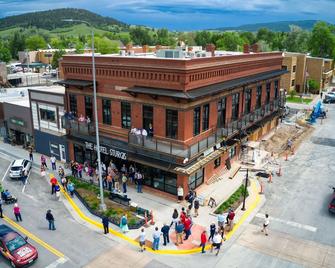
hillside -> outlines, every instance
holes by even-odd
[[[56,29],[68,27],[71,25],[69,22],[61,21],[64,19],[85,20],[97,28],[105,30],[110,30],[117,26],[121,28],[126,28],[129,26],[124,23],[112,18],[108,17],[104,17],[89,11],[83,9],[66,8],[62,9],[57,9],[45,11],[35,12],[1,18],[0,21],[0,30],[4,30],[12,28],[22,28],[35,27],[41,29],[45,29],[50,31]],[[72,24],[78,24],[73,22]]]
[[[272,31],[281,32],[289,32],[290,30],[290,26],[293,25],[298,26],[303,29],[306,30],[310,31],[313,27],[313,25],[318,21],[314,20],[302,20],[300,21],[285,21],[273,22],[265,23],[247,24],[235,27],[222,27],[214,29],[212,30],[225,31],[246,31],[255,32],[259,30],[261,28],[267,28]]]

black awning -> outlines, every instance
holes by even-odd
[[[93,82],[88,80],[77,80],[65,79],[67,80],[63,80],[55,82],[55,84],[58,84],[64,86],[70,86],[85,87],[89,87],[93,86]]]
[[[226,90],[232,89],[254,83],[264,80],[279,76],[287,72],[287,70],[276,70],[267,72],[249,76],[231,80],[223,82],[202,87],[185,92],[176,90],[145,87],[136,86],[132,88],[122,90],[131,94],[139,94],[137,93],[148,94],[154,96],[163,96],[175,98],[192,100],[209,95],[214,95]]]

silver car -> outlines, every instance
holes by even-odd
[[[11,178],[20,178],[24,176],[26,174],[28,174],[32,166],[32,165],[31,161],[24,159],[20,159],[18,160],[14,160],[10,169],[9,176]]]

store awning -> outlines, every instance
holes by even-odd
[[[93,86],[93,82],[88,80],[79,80],[69,79],[65,79],[67,80],[63,80],[55,82],[55,84],[58,84],[64,86],[69,86],[84,87],[89,87]]]
[[[124,89],[123,91],[133,95],[140,94],[147,94],[153,96],[163,96],[181,99],[193,100],[199,98],[210,95],[214,95],[226,90],[232,89],[265,80],[282,75],[282,74],[287,73],[287,70],[276,70],[249,76],[244,77],[223,82],[202,87],[195,89],[190,90],[186,92],[179,90],[166,89],[145,87],[137,86],[130,88]]]

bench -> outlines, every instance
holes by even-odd
[[[117,194],[119,193],[112,193],[114,192],[110,193],[109,199],[111,199],[113,201],[126,206],[129,206],[130,202],[131,199],[126,196],[128,195]]]

